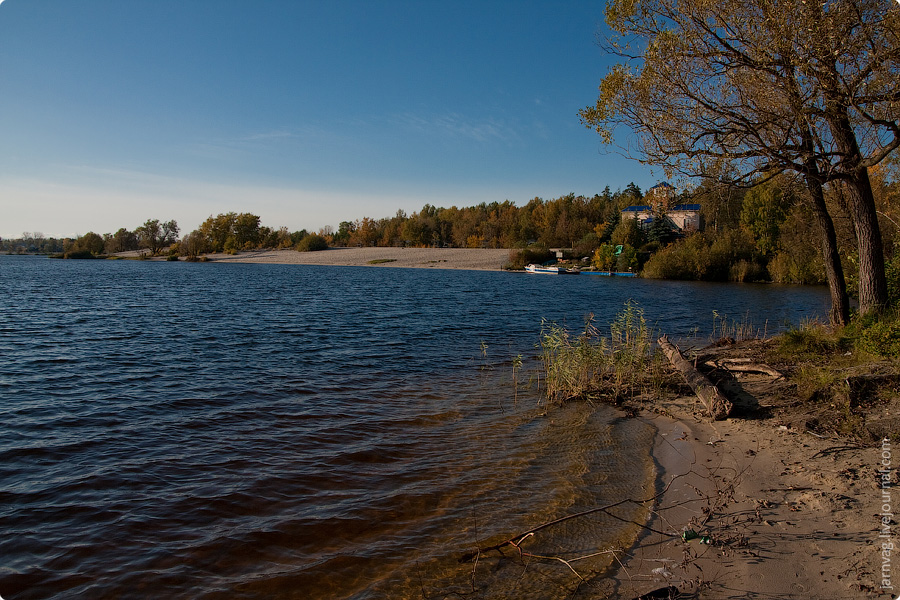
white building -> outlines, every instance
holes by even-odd
[[[621,211],[621,218],[623,222],[629,219],[637,220],[639,225],[643,228],[649,228],[656,218],[663,218],[667,220],[675,231],[687,233],[700,230],[700,204],[674,204],[675,196],[675,188],[665,181],[648,190],[644,198],[649,204],[629,206]]]

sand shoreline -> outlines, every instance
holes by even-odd
[[[509,249],[418,248],[400,248],[366,247],[364,248],[330,248],[326,250],[313,252],[300,252],[290,249],[248,251],[232,255],[219,253],[206,256],[211,261],[222,263],[251,263],[344,266],[363,266],[367,267],[455,269],[464,270],[500,270],[509,259]]]
[[[821,438],[768,421],[733,418],[712,424],[694,411],[693,398],[681,398],[664,406],[665,415],[644,413],[640,416],[658,428],[653,454],[658,470],[658,492],[662,494],[648,524],[654,531],[645,530],[624,558],[612,581],[612,598],[633,598],[669,586],[676,586],[683,597],[708,599],[731,598],[795,598],[812,599],[864,598],[895,599],[900,592],[900,554],[895,554],[891,570],[893,590],[882,588],[882,541],[878,529],[883,495],[875,480],[882,449],[850,447],[839,440]],[[698,537],[684,541],[681,533],[694,530]]]

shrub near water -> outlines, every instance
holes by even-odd
[[[584,395],[593,390],[606,367],[607,357],[606,340],[601,337],[598,330],[593,326],[592,317],[589,317],[581,334],[573,340],[568,330],[555,323],[543,321],[541,336],[541,354],[548,399],[552,401],[563,401]]]
[[[862,350],[871,354],[893,358],[900,358],[900,309],[895,309],[879,317],[864,319],[850,327],[858,330],[857,347]]]
[[[643,276],[650,278],[713,281],[758,281],[766,278],[766,272],[760,262],[760,257],[753,244],[741,230],[715,233],[697,233],[664,248],[652,256],[644,266]]]
[[[540,264],[551,260],[555,255],[548,250],[543,248],[523,248],[510,250],[509,255],[509,262],[503,267],[507,270],[520,270],[524,269],[526,265],[535,263]]]
[[[556,402],[593,396],[603,396],[615,402],[638,395],[645,389],[653,386],[658,355],[651,349],[651,333],[646,323],[643,310],[634,301],[628,301],[610,327],[610,338],[604,337],[593,323],[593,315],[589,316],[581,333],[575,338],[563,327],[546,321],[542,323],[540,348],[548,400]]]

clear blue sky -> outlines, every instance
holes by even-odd
[[[399,209],[418,212],[425,203],[445,207],[509,200],[521,206],[537,195],[548,200],[571,192],[587,195],[624,187],[632,180],[645,190],[663,175],[606,151],[597,135],[580,124],[576,111],[596,100],[597,86],[611,61],[595,43],[603,21],[603,1],[181,0],[0,0],[0,237],[17,237],[27,230],[58,237],[135,228],[149,218],[176,219],[186,234],[210,215],[230,211],[257,213],[266,226],[313,230],[345,220],[390,217]]]

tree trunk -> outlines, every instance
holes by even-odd
[[[843,173],[857,242],[859,257],[859,305],[861,314],[878,313],[888,305],[888,296],[882,240],[879,227],[873,193],[867,170],[861,166],[862,156],[846,106],[833,97],[826,97],[826,118],[833,137],[838,149],[842,155],[840,169]]]
[[[808,122],[803,117],[801,95],[794,71],[789,71],[787,79],[794,113],[798,118],[798,122],[803,124],[800,130],[803,161],[803,173],[810,196],[810,206],[821,234],[821,246],[826,276],[831,296],[830,324],[835,325],[846,325],[849,321],[849,300],[843,268],[841,262],[833,220],[828,212],[824,196],[824,186],[825,178],[821,170],[817,157],[815,138]]]
[[[867,172],[858,172],[848,183],[847,188],[850,208],[854,216],[853,223],[858,245],[859,259],[859,305],[861,314],[878,313],[888,305],[888,296],[882,240],[870,181]]]
[[[838,249],[836,235],[833,222],[827,210],[824,198],[823,186],[820,179],[808,174],[806,178],[811,200],[810,205],[821,234],[821,244],[827,281],[831,295],[831,302],[830,321],[832,325],[846,325],[849,321],[849,297],[847,291],[845,278]]]

